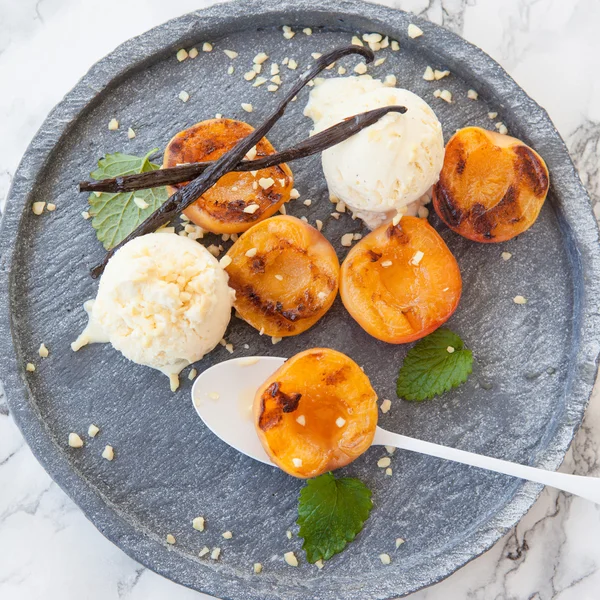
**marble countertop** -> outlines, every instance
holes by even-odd
[[[175,584],[140,566],[104,538],[37,463],[10,417],[0,389],[0,597],[4,600],[72,599],[177,600],[209,598]],[[600,65],[600,37],[596,28],[600,20],[600,2],[593,0],[383,0],[385,4],[414,12],[444,25],[479,46],[500,62],[526,91],[546,109],[566,141],[600,218],[600,80],[595,76]],[[49,111],[93,64],[120,43],[168,19],[212,3],[206,0],[101,0],[0,0],[0,134],[0,209],[23,151]],[[600,579],[600,506],[547,488],[520,524],[486,553],[441,583],[411,596],[415,600],[585,600],[598,598]],[[597,385],[583,424],[562,467],[565,472],[600,476],[600,393]]]

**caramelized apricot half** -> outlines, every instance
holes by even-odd
[[[364,238],[351,249],[342,264],[340,275],[340,294],[345,307],[362,328],[374,337],[383,341],[396,344],[409,342],[422,338],[442,325],[453,313],[458,305],[462,288],[461,276],[457,262],[443,240],[425,219],[406,216],[397,225],[389,224],[382,225]]]
[[[475,127],[460,129],[449,141],[445,150],[445,158],[439,181],[433,188],[433,204],[438,215],[452,230],[469,239],[485,243],[506,241],[527,230],[537,218],[546,197],[549,186],[548,170],[544,161],[536,152],[516,138]]]
[[[237,233],[245,231],[254,224],[274,214],[282,204],[289,200],[293,184],[292,172],[286,164],[272,167],[253,172],[231,172],[225,175],[193,204],[184,211],[185,215],[197,225],[208,231],[215,233]],[[244,122],[228,119],[212,119],[198,123],[174,136],[168,144],[164,154],[163,167],[172,167],[178,164],[216,160],[253,131],[253,127]],[[248,153],[252,159],[276,153],[268,139],[264,138],[256,146],[256,153]],[[171,195],[185,183],[167,187]]]
[[[288,474],[301,478],[309,478],[349,464],[369,448],[373,440],[378,419],[377,396],[368,378],[356,363],[343,353],[328,348],[313,348],[297,354],[284,363],[258,390],[254,398],[253,412],[256,431],[265,450],[273,462]]]
[[[227,252],[232,261],[226,268],[229,278],[229,284],[236,292],[234,306],[243,319],[256,329],[269,336],[282,337],[296,335],[305,331],[313,325],[329,310],[337,295],[339,275],[339,262],[334,249],[322,234],[306,223],[292,216],[277,216],[256,224],[241,236]]]

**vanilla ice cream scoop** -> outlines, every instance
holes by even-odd
[[[89,316],[89,324],[72,346],[75,351],[88,343],[109,342],[126,357],[134,362],[159,370],[169,376],[173,392],[178,386],[178,373],[186,366],[199,360],[216,346],[223,337],[231,316],[231,308],[235,293],[228,285],[228,275],[206,248],[188,238],[169,233],[152,233],[134,239],[126,244],[110,259],[102,276],[96,299],[84,305]]]
[[[406,106],[406,114],[389,113],[374,124],[322,153],[322,165],[331,196],[343,202],[372,228],[390,218],[397,212],[416,212],[416,206],[427,201],[422,198],[437,181],[443,164],[444,146],[441,124],[428,104],[417,95],[407,90],[390,87],[368,76],[327,79],[312,89],[304,114],[315,122],[315,131],[320,131],[358,113],[391,105]]]

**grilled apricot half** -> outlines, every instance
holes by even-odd
[[[286,164],[272,167],[253,172],[231,172],[225,175],[211,188],[184,212],[191,221],[206,230],[215,233],[237,233],[245,231],[254,224],[274,214],[282,204],[289,200],[293,184],[292,172]],[[171,167],[184,163],[199,162],[216,160],[253,131],[253,127],[244,122],[230,119],[212,119],[198,123],[174,136],[168,144],[164,154],[163,167]],[[256,153],[252,152],[249,157],[256,158],[276,153],[268,139],[264,138],[256,146]],[[176,186],[168,186],[168,194],[173,194],[184,183]]]
[[[445,150],[445,159],[438,183],[433,187],[433,204],[438,215],[452,230],[471,240],[485,243],[506,241],[527,230],[536,220],[547,195],[549,184],[548,170],[544,161],[536,152],[516,138],[475,127],[460,129],[449,141]]]
[[[226,268],[229,278],[229,284],[236,292],[234,306],[243,319],[256,329],[269,336],[282,337],[296,335],[305,331],[313,325],[329,310],[337,295],[339,276],[339,262],[334,249],[322,234],[306,223],[292,216],[276,216],[256,224],[241,236],[227,252],[232,261]]]
[[[453,255],[437,232],[430,226],[426,219],[406,216],[396,225],[386,224],[373,231],[351,249],[342,264],[340,275],[340,294],[345,307],[351,315],[365,331],[377,339],[394,344],[407,343],[424,337],[442,325],[453,313],[458,305],[462,289],[460,270]]]
[[[254,398],[253,412],[256,431],[265,450],[273,462],[288,474],[301,478],[309,478],[349,464],[369,448],[373,440],[378,419],[377,396],[368,378],[356,363],[343,353],[328,348],[313,348],[297,354],[284,363],[258,390]]]

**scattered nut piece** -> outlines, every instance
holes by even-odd
[[[441,89],[437,89],[433,92],[433,96],[437,98],[439,98],[440,97],[442,92]]]
[[[212,560],[218,560],[220,556],[221,552],[221,548],[217,547],[213,549],[210,556]]]
[[[77,433],[71,432],[68,436],[68,443],[70,447],[75,448],[81,448],[84,444],[83,440],[81,438]]]
[[[241,366],[250,366],[255,364],[259,361],[259,357],[244,357],[240,359],[238,364]]]
[[[197,375],[197,370],[194,368],[193,368],[189,371],[188,375],[188,379],[190,380],[194,380]]]
[[[32,211],[35,215],[39,215],[38,216],[42,214],[46,205],[46,202],[40,201],[32,203]]]
[[[419,206],[417,210],[417,214],[419,218],[427,218],[429,215],[429,210],[427,207],[423,206]]]
[[[380,263],[381,267],[386,268],[390,267],[393,264],[391,260],[387,260]]]
[[[455,348],[452,346],[448,346],[447,348],[447,352],[451,354],[455,352]]]
[[[388,74],[384,79],[384,83],[383,81],[384,86],[389,87],[395,87],[397,82],[396,76],[392,74]]]
[[[243,212],[249,214],[254,214],[261,207],[257,204],[250,204],[243,209]]]
[[[284,555],[284,559],[285,561],[289,566],[296,567],[298,566],[298,561],[294,553],[295,552],[289,551],[291,552],[286,552]]]
[[[199,551],[199,557],[203,557],[204,556],[210,552],[210,549],[206,546]]]
[[[245,256],[250,258],[254,257],[257,253],[257,248],[253,247],[255,248],[251,248],[245,252]]]
[[[379,555],[380,561],[381,559],[382,564],[387,565],[388,565],[391,563],[391,559],[388,553],[383,553]]]
[[[427,81],[432,81],[435,79],[435,75],[433,69],[429,66],[427,66],[423,75],[423,79]]]
[[[56,210],[56,205],[53,203],[48,203],[46,207],[46,209],[50,212],[52,212]]]
[[[234,51],[226,49],[222,51],[226,54],[226,56],[232,60],[238,57],[238,53]]]
[[[27,363],[26,366],[26,370],[29,372],[35,372],[36,368],[34,364],[32,363]]]
[[[275,279],[280,280],[278,281],[283,281],[283,276],[279,274],[275,274],[277,275],[274,275]]]
[[[282,27],[283,31],[283,34],[284,38],[289,39],[293,38],[295,34],[292,30],[290,26],[284,26]]]
[[[300,194],[296,188],[292,188],[291,192],[290,193],[290,199],[294,200],[300,197]]]
[[[279,88],[279,86],[274,84],[270,84],[269,86],[268,84],[267,90],[270,92],[274,92],[278,90]]]
[[[364,47],[364,45],[363,43],[358,36],[353,36],[351,42],[352,46],[353,45]]]
[[[417,26],[411,23],[408,27],[407,31],[410,38],[414,39],[423,35],[423,31]]]
[[[293,59],[289,59],[287,66],[289,70],[296,70],[298,66],[298,62]]]
[[[128,140],[129,139],[134,139],[136,136],[136,134],[134,130],[130,127],[129,126],[127,133]]]
[[[231,531],[227,531],[223,533],[222,536],[225,539],[230,539],[234,536],[233,535]]]
[[[249,81],[253,79],[256,75],[257,74],[256,71],[252,70],[247,72],[243,75],[243,76],[246,81]]]
[[[47,358],[49,354],[49,352],[47,348],[44,343],[41,343],[38,350],[38,353],[41,358]]]
[[[177,52],[176,56],[178,61],[181,62],[187,59],[189,55],[187,51],[185,49],[181,49]]]
[[[346,74],[346,70],[343,66],[339,66],[341,67],[338,67],[338,73],[339,75],[343,75]]]
[[[317,219],[316,218],[315,225],[316,223],[316,227],[319,232],[321,231],[323,227],[323,223],[321,220]]]
[[[316,52],[312,53],[311,52],[311,57],[316,60],[322,56],[322,53]]]
[[[331,217],[335,218],[333,219],[339,220],[339,219],[341,215],[337,212],[333,212],[332,214],[331,212]]]
[[[304,426],[306,425],[306,419],[304,415],[301,415],[296,418],[296,422],[301,425]]]
[[[498,113],[496,112],[488,112],[488,118],[491,120],[495,119],[497,117]]]
[[[447,103],[451,103],[452,101],[452,94],[449,90],[443,89],[440,94],[440,98],[447,102]]]
[[[205,42],[202,47],[203,52],[210,52],[213,50],[213,46],[211,43]]]
[[[252,104],[248,103],[242,103],[241,106],[243,110],[249,113],[253,112],[253,108]]]
[[[92,437],[93,439],[98,434],[100,430],[96,425],[92,424],[88,427],[88,436]]]
[[[167,543],[172,545],[176,543],[176,539],[175,538],[171,533],[167,534],[166,539]]]
[[[504,261],[508,261],[512,256],[513,255],[509,252],[502,252],[501,256]]]
[[[472,100],[477,100],[478,98],[478,92],[472,89],[469,89],[467,93],[467,97]]]
[[[253,62],[255,64],[263,64],[267,59],[268,61],[268,55],[264,52],[260,52],[254,57]]]
[[[398,50],[400,49],[399,42],[395,40],[392,40],[391,43],[391,47],[392,51],[400,51]]]
[[[199,53],[198,49],[194,47],[195,48],[190,49],[188,53],[189,58],[193,59],[197,57]]]
[[[304,34],[309,36],[313,34],[312,29],[307,27],[302,30]]]
[[[374,66],[376,67],[381,65],[385,62],[386,58],[379,58],[374,62]]]
[[[385,468],[389,467],[391,463],[391,459],[390,458],[386,456],[387,457],[383,457],[378,460],[377,465],[380,468]]]
[[[344,418],[340,417],[338,417],[335,422],[337,427],[340,428],[344,426],[346,422],[346,421]]]
[[[388,476],[392,476],[393,472],[391,467],[389,467],[385,469],[385,475]]]
[[[508,130],[506,126],[502,123],[500,123],[498,127],[498,132],[501,134],[506,135],[508,132]]]
[[[307,200],[303,201],[303,204],[308,207],[309,206],[311,206],[312,202],[312,200],[310,199],[305,199]]]
[[[341,245],[345,247],[350,247],[352,244],[353,239],[354,235],[353,233],[348,233],[341,236]]]
[[[90,216],[89,212],[85,211],[83,211],[82,210],[81,215],[85,220],[87,220],[91,217]]]
[[[286,537],[289,539],[293,538],[292,537],[292,533],[289,529],[287,532],[286,530]]]
[[[273,75],[275,76],[271,77],[271,82],[272,82],[277,85],[281,85],[282,81],[280,76],[278,75]]]
[[[102,453],[102,457],[111,462],[114,458],[114,450],[112,446],[108,445],[106,445],[104,450]]]
[[[380,406],[381,412],[385,414],[385,413],[389,412],[390,409],[392,404],[390,400],[388,399],[384,399]]]
[[[318,560],[314,562],[315,566],[320,570],[323,569],[324,565],[324,561],[321,559]]]
[[[403,215],[403,213],[401,212],[397,212],[397,214],[393,217],[392,222],[393,227],[397,226],[401,219]]]
[[[267,178],[260,178],[258,182],[260,187],[265,190],[268,189],[273,186],[275,182],[273,178],[269,177]]]
[[[367,71],[367,67],[365,63],[364,62],[360,62],[353,68],[354,72],[360,75],[365,74]]]
[[[195,517],[192,522],[192,525],[195,530],[203,532],[205,528],[205,521],[203,517],[199,516],[200,517]]]
[[[441,71],[436,69],[434,72],[434,74],[435,80],[439,80],[443,78],[448,76],[450,73],[450,71],[448,70]]]
[[[226,254],[220,259],[219,263],[221,267],[225,269],[227,267],[232,263],[232,260],[230,256]]]
[[[277,337],[273,336],[271,339],[272,344],[275,345],[282,341],[282,337]]]
[[[256,574],[260,574],[262,571],[263,567],[261,563],[254,563],[253,568],[253,572]]]
[[[298,458],[293,458],[292,461],[293,465],[297,468],[299,468],[301,467],[303,463],[302,459]]]
[[[182,90],[179,94],[178,97],[178,98],[185,103],[186,102],[189,100],[190,96],[188,92]]]
[[[405,542],[405,540],[401,538],[397,538],[395,542],[396,549],[400,547],[400,545],[404,544]]]
[[[415,266],[418,266],[425,254],[421,251],[417,251],[410,260],[409,263]]]
[[[231,75],[234,73],[234,67],[231,65],[230,65],[227,70],[227,72],[230,76]]]
[[[513,302],[516,304],[523,305],[527,303],[527,299],[524,297],[520,295],[518,295],[513,298]]]
[[[109,121],[108,128],[109,130],[114,131],[119,129],[119,121],[116,119],[114,118]]]
[[[137,196],[134,196],[133,200],[136,206],[141,209],[143,210],[148,208],[149,207],[149,203],[144,200],[144,199]]]

